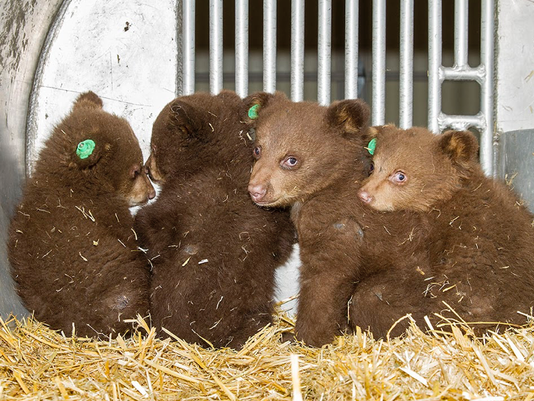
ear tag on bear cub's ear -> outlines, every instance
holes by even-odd
[[[368,144],[366,148],[371,155],[373,155],[375,151],[376,147],[376,138],[373,138]]]
[[[256,105],[251,106],[248,111],[248,117],[253,120],[258,118],[258,110],[260,107],[260,105],[258,104],[254,104]]]
[[[92,139],[88,139],[79,143],[76,150],[76,153],[79,158],[83,160],[90,156],[93,152],[95,148],[95,143]]]

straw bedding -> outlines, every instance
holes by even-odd
[[[452,328],[452,332],[424,334],[414,325],[404,338],[385,341],[374,341],[368,334],[360,332],[338,338],[335,343],[318,349],[280,341],[281,335],[292,328],[293,320],[279,312],[275,325],[266,328],[251,339],[242,350],[210,350],[175,339],[160,341],[142,318],[132,323],[136,331],[132,338],[126,339],[119,337],[104,341],[64,337],[32,319],[0,321],[0,400],[188,400],[206,399],[273,400],[283,399],[334,400],[396,400],[415,399],[438,400],[531,400],[534,396],[534,325],[493,333],[482,339],[475,339],[459,325]]]

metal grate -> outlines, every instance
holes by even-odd
[[[468,0],[455,0],[454,37],[454,64],[451,68],[442,66],[442,0],[428,0],[428,128],[436,133],[448,128],[461,129],[476,128],[480,133],[480,159],[484,170],[489,176],[494,174],[493,119],[493,82],[494,18],[495,6],[493,0],[482,0],[480,66],[471,68],[468,63]],[[414,32],[414,0],[400,0],[399,65],[399,126],[406,128],[413,125],[414,81],[413,50]],[[385,124],[386,108],[386,83],[388,76],[386,69],[386,0],[373,0],[372,19],[372,66],[371,81],[372,125]],[[332,21],[332,0],[318,0],[317,101],[325,105],[330,103],[332,88],[332,50],[331,43]],[[303,101],[304,74],[304,49],[305,0],[291,0],[291,57],[290,96],[295,101]],[[345,0],[345,98],[355,98],[358,93],[358,50],[359,4],[358,0]],[[474,81],[481,86],[481,98],[480,111],[475,115],[447,115],[442,110],[442,84],[446,81]],[[263,0],[263,90],[270,92],[276,91],[277,33],[277,0]],[[248,95],[248,29],[249,17],[247,0],[235,0],[235,91],[241,96]],[[209,77],[211,93],[218,93],[222,88],[223,77],[222,0],[210,0],[210,66]],[[195,91],[194,0],[184,0],[182,18],[183,89],[178,93],[188,94]]]
[[[435,132],[451,127],[457,129],[477,128],[480,132],[480,160],[483,168],[487,175],[494,175],[493,130],[493,76],[494,54],[494,0],[482,0],[481,25],[481,63],[476,69],[469,66],[467,60],[467,47],[468,43],[467,32],[468,25],[467,21],[468,5],[468,0],[455,0],[455,12],[454,31],[455,35],[454,52],[455,63],[453,67],[447,68],[442,66],[442,13],[442,0],[429,0],[429,104],[428,127]],[[466,81],[474,81],[481,85],[481,99],[480,112],[474,116],[444,114],[441,110],[441,85],[445,80]]]

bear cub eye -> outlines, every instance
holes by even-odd
[[[374,169],[374,162],[371,161],[369,167],[369,169],[368,174],[371,175],[373,173]]]
[[[134,179],[141,173],[141,166],[136,164],[132,166],[130,170],[130,177]]]
[[[255,158],[255,159],[259,159],[261,155],[261,146],[258,146],[253,149],[253,154]]]
[[[399,170],[398,169],[391,177],[390,175],[390,179],[394,184],[401,185],[405,184],[407,180],[407,176],[406,175],[403,171]]]
[[[298,160],[296,157],[292,156],[289,156],[285,158],[282,163],[281,166],[286,169],[291,169],[295,168],[298,164]]]

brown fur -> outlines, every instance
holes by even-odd
[[[370,157],[365,148],[368,142],[367,124],[369,113],[367,105],[359,100],[346,100],[324,107],[308,102],[292,103],[281,92],[274,95],[259,93],[244,100],[247,106],[260,105],[258,119],[248,121],[256,130],[256,160],[250,180],[249,191],[253,200],[263,206],[292,205],[292,218],[298,233],[302,265],[300,282],[301,286],[295,336],[311,345],[320,346],[333,340],[335,335],[356,324],[368,327],[374,317],[356,313],[357,309],[367,310],[366,303],[360,302],[349,317],[347,311],[355,289],[366,280],[387,269],[409,267],[415,269],[427,260],[427,254],[417,254],[424,228],[413,212],[385,214],[376,212],[357,200],[357,192],[363,180],[368,176]],[[388,322],[387,328],[377,334],[384,335],[393,322]]]
[[[534,230],[532,226],[533,217],[520,203],[511,190],[502,183],[484,176],[477,159],[478,144],[470,132],[450,131],[437,136],[422,128],[400,129],[393,126],[376,127],[377,148],[374,157],[374,172],[364,184],[358,195],[373,208],[390,211],[413,210],[428,221],[430,229],[426,243],[430,251],[431,265],[418,274],[412,271],[392,271],[378,277],[361,289],[359,296],[367,299],[379,291],[382,298],[373,305],[373,313],[381,317],[389,316],[394,320],[411,311],[418,325],[425,328],[424,315],[437,322],[435,312],[450,318],[456,318],[447,305],[468,322],[472,322],[477,333],[498,324],[478,324],[474,322],[493,322],[526,323],[526,318],[516,312],[530,313],[534,302]],[[395,177],[400,172],[406,177],[400,184]]]
[[[124,333],[132,326],[123,320],[148,313],[148,284],[149,274],[144,256],[137,250],[129,206],[144,203],[156,193],[142,169],[142,154],[137,140],[129,124],[123,119],[103,111],[101,98],[89,91],[78,98],[71,113],[57,126],[41,152],[32,177],[26,183],[22,201],[11,223],[8,248],[11,271],[17,285],[17,290],[27,309],[34,312],[36,318],[70,335],[74,324],[77,335]],[[89,157],[82,159],[76,155],[77,144],[87,139],[93,139],[97,146]]]
[[[234,93],[225,91],[217,96],[199,93],[175,99],[163,109],[154,124],[151,143],[152,153],[147,163],[152,177],[162,182],[162,190],[156,202],[142,209],[136,217],[137,231],[153,262],[151,309],[153,322],[162,336],[166,336],[163,327],[185,340],[206,346],[206,340],[217,347],[227,346],[238,348],[252,335],[272,321],[275,268],[288,258],[295,239],[288,211],[264,210],[254,205],[248,196],[247,185],[252,163],[252,145],[247,128],[239,119],[243,101]]]

